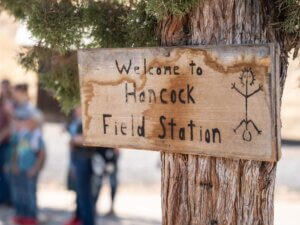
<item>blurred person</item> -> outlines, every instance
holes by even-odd
[[[3,80],[1,83],[0,107],[0,204],[6,204],[10,206],[11,202],[10,183],[8,174],[6,168],[7,159],[9,154],[10,146],[10,142],[12,122],[11,98],[11,88],[9,80]]]
[[[14,111],[15,125],[17,129],[20,126],[22,126],[22,121],[26,120],[32,113],[32,112],[36,111],[36,109],[31,103],[29,99],[28,90],[28,85],[24,83],[20,84],[17,84],[14,88],[13,93],[14,107]]]
[[[102,183],[103,172],[106,164],[99,164],[99,156],[104,162],[104,158],[107,162],[111,160],[111,153],[107,148],[97,147],[89,147],[83,146],[82,126],[81,117],[81,109],[79,106],[75,111],[75,115],[72,120],[68,127],[71,137],[71,173],[74,168],[74,175],[76,195],[76,209],[74,217],[70,220],[65,223],[65,225],[95,225],[96,209],[96,202],[98,198],[99,190]],[[113,175],[111,181],[113,187],[112,194],[114,197],[116,192],[117,181],[116,176]],[[95,177],[100,178],[100,182],[94,182],[96,181]]]
[[[72,140],[77,134],[78,127],[81,125],[81,109],[82,108],[78,107],[72,112],[72,116],[71,119],[67,125],[67,130],[70,135],[71,139],[70,144],[70,160],[68,169],[67,182],[67,186],[68,190],[71,190],[76,192],[76,175],[75,166],[76,160],[74,160],[74,155],[76,155],[76,149],[72,141]],[[66,222],[65,225],[74,225],[81,224],[80,219],[79,208],[78,195],[76,195],[76,209],[73,218]]]
[[[117,191],[118,185],[118,165],[119,153],[119,149],[107,148],[99,150],[93,157],[92,160],[92,165],[94,173],[92,185],[93,191],[94,200],[96,203],[99,197],[99,194],[103,185],[103,182],[105,178],[109,178],[111,205],[110,210],[107,215],[108,216],[115,216],[115,211],[114,207],[115,203],[115,199]]]
[[[37,200],[36,196],[38,176],[44,164],[46,157],[44,141],[42,135],[41,129],[42,119],[42,115],[39,110],[32,106],[29,102],[27,88],[27,84],[20,84],[15,87],[13,95],[15,100],[15,111],[14,115],[15,119],[14,135],[16,140],[12,163],[12,190],[15,209],[15,217],[12,219],[14,223],[21,225],[34,225],[38,224],[37,213]]]
[[[71,119],[67,125],[67,130],[72,140],[73,137],[76,136],[77,130],[81,123],[81,111],[80,107],[77,107],[77,108],[73,110]],[[70,159],[68,171],[67,183],[67,187],[70,191],[71,190],[75,191],[75,171],[73,159],[74,146],[70,143]]]
[[[1,86],[1,97],[2,95],[7,103],[8,101],[11,105],[13,101],[12,88],[10,81],[6,79],[4,79],[3,81],[2,79]]]
[[[74,166],[75,176],[75,185],[77,201],[77,211],[75,220],[71,221],[66,224],[75,225],[79,224],[86,225],[95,225],[95,206],[93,197],[92,192],[92,176],[93,174],[91,161],[93,153],[89,147],[84,147],[83,144],[82,130],[81,115],[81,110],[79,107],[77,110],[80,121],[76,129],[76,131],[71,140],[71,144],[73,152],[72,153],[72,161]]]

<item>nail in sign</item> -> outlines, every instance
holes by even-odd
[[[80,80],[81,98],[83,110],[83,128],[85,144],[93,146],[116,147],[165,151],[177,153],[196,154],[220,157],[274,161],[278,160],[280,156],[279,103],[278,70],[277,65],[278,58],[275,45],[234,46],[177,47],[171,48],[139,48],[79,50],[78,57]]]

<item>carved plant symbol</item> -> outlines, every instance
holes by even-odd
[[[254,122],[248,117],[248,100],[250,97],[254,95],[258,92],[263,90],[263,85],[261,84],[258,85],[258,88],[253,91],[249,93],[249,88],[255,84],[256,78],[255,80],[255,75],[250,67],[245,67],[242,71],[240,78],[239,76],[241,89],[240,89],[236,87],[236,83],[232,83],[232,85],[231,89],[233,89],[242,96],[244,97],[245,105],[245,116],[244,118],[234,130],[235,134],[239,128],[244,124],[245,125],[244,130],[242,136],[243,140],[246,141],[250,142],[252,139],[252,134],[250,130],[249,129],[249,124],[251,124],[256,131],[258,135],[260,135],[262,131],[258,129],[258,128]]]

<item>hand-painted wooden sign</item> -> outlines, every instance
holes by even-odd
[[[279,159],[280,131],[279,133],[278,69],[276,65],[277,57],[275,45],[255,45],[253,46],[213,46],[199,47],[149,48],[82,50],[78,53],[83,121],[84,139],[85,145],[156,150],[178,153],[197,154],[212,156],[252,159],[267,161],[275,161]]]

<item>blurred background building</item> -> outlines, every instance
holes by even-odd
[[[289,67],[288,72],[288,76],[286,82],[282,100],[282,110],[281,114],[282,118],[282,135],[283,139],[291,140],[300,141],[300,58],[299,56],[294,60],[290,59]]]
[[[17,61],[17,55],[20,50],[23,46],[29,46],[34,43],[27,37],[31,37],[30,36],[23,25],[22,27],[15,19],[4,12],[1,12],[0,17],[0,79],[9,79],[13,84],[25,82],[28,83],[30,88],[29,91],[30,96],[33,102],[36,102],[37,98],[38,82],[37,75],[31,72],[27,71],[20,66]]]

